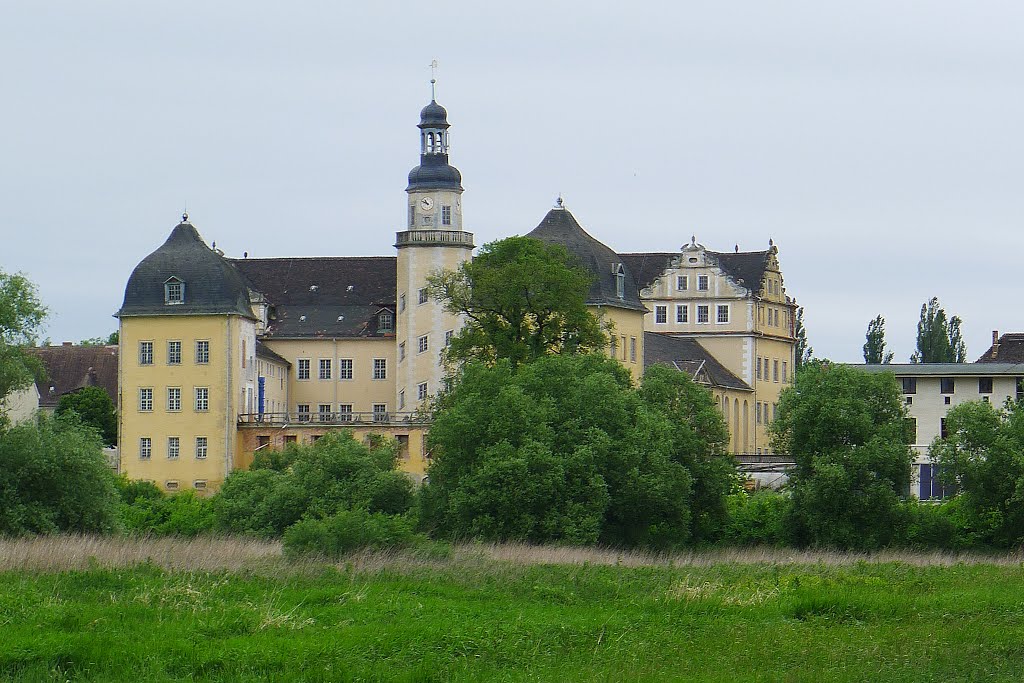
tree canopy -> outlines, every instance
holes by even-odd
[[[0,270],[0,400],[12,391],[26,386],[43,371],[38,360],[24,353],[21,347],[31,344],[38,333],[47,311],[39,299],[35,285],[21,274],[7,274]]]
[[[781,393],[777,418],[772,425],[774,451],[793,455],[795,466],[790,479],[793,501],[791,527],[799,544],[844,548],[877,548],[892,542],[899,528],[899,500],[909,486],[912,455],[907,439],[902,398],[894,376],[887,373],[869,373],[850,367],[813,362],[801,370],[795,386]]]
[[[462,263],[456,271],[440,271],[429,278],[431,294],[450,312],[464,316],[466,323],[453,339],[446,352],[446,358],[456,361],[477,360],[488,363],[507,358],[513,367],[551,353],[582,353],[602,348],[608,342],[600,321],[588,310],[585,301],[591,282],[591,274],[575,264],[570,254],[562,247],[526,237],[511,237],[484,245],[475,259]]]
[[[602,543],[619,546],[673,547],[707,537],[724,524],[724,497],[734,483],[731,460],[722,456],[728,433],[708,393],[677,371],[662,367],[649,372],[640,391],[632,387],[628,371],[615,361],[598,354],[549,356],[515,367],[506,359],[491,365],[467,362],[459,379],[440,396],[428,442],[435,459],[429,470],[429,483],[422,489],[422,519],[435,533],[446,536],[537,542]]]
[[[863,355],[865,363],[870,364],[888,364],[892,361],[894,354],[886,351],[885,330],[885,319],[879,315],[869,322],[866,334],[866,339],[863,349]]]
[[[917,347],[910,359],[912,363],[963,363],[967,361],[967,350],[961,334],[961,319],[957,316],[949,318],[936,297],[932,298],[922,305],[917,330]]]
[[[795,347],[795,370],[798,371],[801,367],[810,362],[813,357],[813,349],[808,343],[806,328],[803,321],[804,309],[801,305],[796,311],[794,325]]]
[[[103,388],[95,386],[90,386],[62,396],[55,411],[58,416],[70,412],[76,413],[84,424],[96,429],[99,433],[105,445],[110,446],[116,445],[117,439],[117,423],[116,410],[112,400]]]

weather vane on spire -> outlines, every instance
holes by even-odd
[[[431,69],[431,91],[432,101],[436,100],[435,94],[436,72],[439,65],[437,59],[433,59],[430,65]]]

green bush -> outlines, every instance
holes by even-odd
[[[324,519],[303,519],[286,530],[284,536],[284,548],[289,555],[318,554],[328,557],[335,557],[354,550],[366,548],[379,549],[390,549],[403,548],[427,543],[426,537],[413,531],[413,521],[408,517],[367,511],[363,509],[344,510]]]
[[[761,491],[751,494],[741,492],[728,496],[728,522],[722,541],[727,545],[754,546],[783,546],[789,542],[786,523],[792,507],[792,502],[788,495],[770,491]]]
[[[131,503],[122,504],[121,511],[122,523],[127,531],[135,533],[193,537],[213,530],[214,526],[213,500],[197,497],[191,490],[171,496],[163,496],[156,498],[138,497]]]

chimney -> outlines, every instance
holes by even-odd
[[[62,345],[65,347],[69,347],[73,346],[73,342],[69,341],[64,341]]]
[[[996,359],[998,357],[999,347],[999,334],[998,330],[993,330],[992,335],[992,344],[991,355],[992,359]]]

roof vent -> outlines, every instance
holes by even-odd
[[[309,286],[309,291],[312,292],[317,292],[319,288],[318,285],[314,285],[316,284]]]
[[[339,315],[337,318],[337,322],[341,322],[344,320],[344,316],[343,315]]]
[[[300,322],[305,322],[306,320],[306,316],[301,314],[299,318]]]
[[[346,289],[347,292],[352,292],[354,289],[354,285],[348,285]]]

